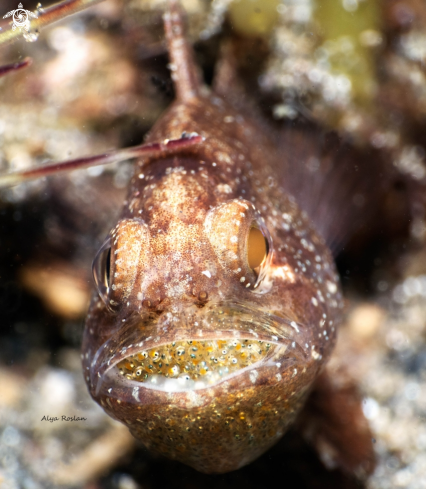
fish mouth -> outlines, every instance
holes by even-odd
[[[219,339],[201,340],[192,339],[169,343],[130,355],[116,365],[121,376],[131,381],[137,381],[159,387],[164,386],[173,387],[177,389],[203,388],[215,384],[222,379],[274,356],[278,346],[272,342],[256,339],[224,338]]]
[[[306,338],[309,331],[304,325],[280,316],[256,309],[248,305],[234,302],[211,304],[206,310],[189,309],[175,313],[165,313],[158,318],[145,318],[135,314],[126,320],[124,326],[99,348],[92,362],[92,387],[98,395],[104,391],[111,392],[112,388],[143,388],[171,392],[188,391],[209,388],[251,370],[289,363],[296,357],[301,361],[309,354]]]

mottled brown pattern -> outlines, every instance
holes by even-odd
[[[92,395],[111,416],[127,424],[132,432],[149,448],[208,473],[235,470],[256,458],[281,437],[302,406],[318,373],[332,351],[342,308],[342,296],[331,253],[293,197],[285,192],[277,177],[287,155],[277,154],[275,143],[256,121],[235,111],[225,100],[199,83],[188,45],[182,35],[182,25],[178,7],[173,1],[165,23],[178,98],[152,130],[146,142],[176,139],[196,131],[205,141],[176,153],[141,159],[136,168],[120,221],[111,232],[107,246],[111,246],[110,284],[103,297],[94,296],[86,323],[83,348],[85,377]],[[234,337],[270,341],[274,346],[268,358],[210,385],[180,388],[177,381],[162,384],[142,383],[120,377],[116,364],[131,354],[180,340]],[[258,275],[248,267],[246,254],[247,234],[253,224],[260,227],[269,241],[269,256]]]

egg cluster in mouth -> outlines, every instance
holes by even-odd
[[[146,350],[127,357],[117,364],[120,374],[128,379],[143,382],[152,381],[154,377],[176,378],[188,381],[204,380],[208,382],[213,381],[256,363],[265,358],[274,346],[266,341],[243,339],[231,339],[229,340],[179,341]]]

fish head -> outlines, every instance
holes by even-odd
[[[273,280],[275,254],[273,240],[262,216],[250,201],[242,198],[218,198],[206,191],[202,174],[191,176],[191,162],[181,167],[166,166],[155,184],[146,185],[132,207],[132,196],[128,199],[132,212],[122,218],[110,233],[97,255],[93,267],[98,292],[92,301],[86,324],[83,348],[83,360],[86,378],[91,394],[111,416],[123,422],[149,448],[208,473],[234,470],[252,461],[277,441],[293,421],[308,393],[320,366],[311,355],[312,332],[309,326],[300,322],[294,309],[282,305],[281,285]]]

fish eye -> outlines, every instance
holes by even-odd
[[[111,239],[107,238],[98,252],[93,262],[92,269],[94,280],[99,294],[104,303],[110,308],[109,294],[111,286]]]
[[[204,228],[220,264],[227,273],[231,273],[232,279],[242,287],[255,292],[263,293],[267,290],[263,287],[256,291],[259,286],[267,275],[273,254],[273,245],[271,236],[263,218],[252,203],[243,199],[234,199],[210,209],[205,219]]]
[[[259,267],[263,264],[267,257],[269,252],[269,243],[267,238],[257,226],[253,225],[252,226],[249,231],[247,241],[247,254],[248,264],[251,269],[255,271]]]

